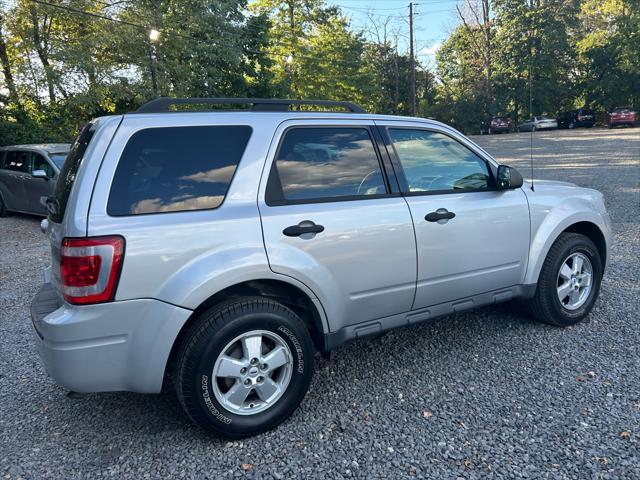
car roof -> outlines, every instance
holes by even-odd
[[[0,148],[7,149],[9,148],[14,149],[18,149],[35,150],[44,151],[50,154],[63,153],[67,152],[71,149],[71,144],[65,143],[44,143],[42,144],[29,144],[11,145],[2,147]]]
[[[142,113],[131,112],[124,115],[139,118],[154,118],[170,116],[178,116],[187,118],[190,116],[216,116],[235,115],[246,116],[253,119],[262,117],[273,119],[277,119],[282,121],[300,119],[330,119],[353,120],[376,121],[401,121],[425,123],[448,128],[453,128],[446,124],[430,118],[393,115],[362,113],[355,113],[328,111],[292,111],[276,112],[226,109],[224,110],[180,111],[153,113],[140,112]]]

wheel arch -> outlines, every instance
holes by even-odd
[[[223,289],[210,296],[199,305],[195,309],[181,328],[173,343],[164,373],[171,372],[175,363],[175,358],[181,342],[191,326],[202,312],[214,306],[230,299],[251,295],[258,295],[277,300],[293,310],[303,320],[309,331],[314,346],[317,351],[323,352],[327,351],[326,342],[326,336],[327,332],[324,311],[319,301],[301,288],[283,280],[263,278],[241,282]]]
[[[588,221],[581,221],[575,223],[564,229],[562,233],[576,233],[581,234],[593,241],[596,246],[601,257],[603,272],[605,268],[607,260],[607,243],[603,232],[595,223]]]
[[[536,284],[538,280],[542,266],[552,246],[562,233],[576,233],[581,234],[593,241],[597,248],[602,260],[603,273],[607,262],[608,252],[608,244],[606,232],[607,224],[598,217],[595,218],[590,215],[576,214],[553,226],[547,225],[542,225],[538,230],[532,242],[528,267],[523,284]]]

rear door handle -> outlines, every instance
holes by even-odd
[[[447,221],[452,219],[456,216],[455,213],[451,212],[444,208],[440,208],[433,212],[428,213],[425,217],[425,220],[432,222],[437,222],[441,220],[445,220]],[[445,223],[447,222],[442,222]]]
[[[314,222],[304,221],[297,225],[289,226],[283,230],[283,234],[290,237],[298,237],[304,234],[315,234],[320,233],[324,231],[324,226],[313,223]]]

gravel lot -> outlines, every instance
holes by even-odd
[[[640,478],[640,182],[640,129],[576,130],[535,134],[536,177],[565,180],[604,191],[614,224],[615,243],[600,297],[588,321],[565,330],[538,324],[526,317],[516,303],[441,318],[425,325],[396,331],[378,339],[358,341],[340,350],[331,363],[319,360],[312,387],[300,409],[281,428],[237,443],[211,438],[188,423],[172,392],[146,396],[126,393],[94,394],[72,399],[46,375],[36,353],[27,309],[48,259],[48,249],[35,217],[17,216],[0,219],[0,474],[5,478],[231,478],[351,477],[506,478]],[[517,167],[528,177],[529,134],[513,134],[473,138],[501,161]]]

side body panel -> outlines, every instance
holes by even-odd
[[[526,199],[520,189],[499,192],[476,192],[415,197],[407,198],[415,223],[418,248],[418,281],[414,308],[420,308],[519,284],[526,268],[529,239],[529,219]],[[425,221],[425,214],[444,208],[457,216],[445,223]]]
[[[529,214],[527,200],[521,189],[500,191],[452,192],[423,192],[407,194],[406,200],[410,208],[415,226],[418,256],[418,271],[416,297],[412,309],[418,309],[516,285],[520,283],[526,269],[530,235]],[[497,165],[493,159],[457,132],[451,129],[425,125],[417,122],[375,122],[381,127],[417,129],[444,134],[464,145],[487,163],[488,169],[494,172]],[[443,208],[456,215],[453,219],[435,222],[427,221],[426,215]],[[397,162],[397,170],[402,166]]]
[[[38,152],[32,152],[32,160],[30,164],[30,174],[34,171],[38,163],[47,162],[51,171],[55,173],[54,177],[45,179],[41,178],[36,178],[30,175],[24,179],[24,185],[25,195],[29,206],[28,211],[41,215],[47,215],[47,210],[41,202],[41,197],[46,197],[51,195],[54,189],[57,175],[57,170],[46,154]]]
[[[0,193],[7,209],[20,211],[25,210],[26,204],[23,204],[24,200],[24,177],[28,174],[4,168],[0,168]],[[9,150],[0,152],[0,155],[4,155],[12,150]]]
[[[390,195],[384,198],[349,200],[270,206],[264,201],[268,175],[280,141],[286,129],[292,126],[374,126],[372,121],[342,119],[338,120],[300,120],[283,122],[276,131],[264,169],[258,197],[266,250],[270,266],[274,272],[298,279],[316,293],[326,312],[331,332],[350,325],[407,311],[411,308],[415,290],[416,270],[416,255],[413,225],[406,203],[400,195]],[[284,229],[305,221],[311,221],[324,227],[323,232],[307,237],[288,237],[283,234]]]

